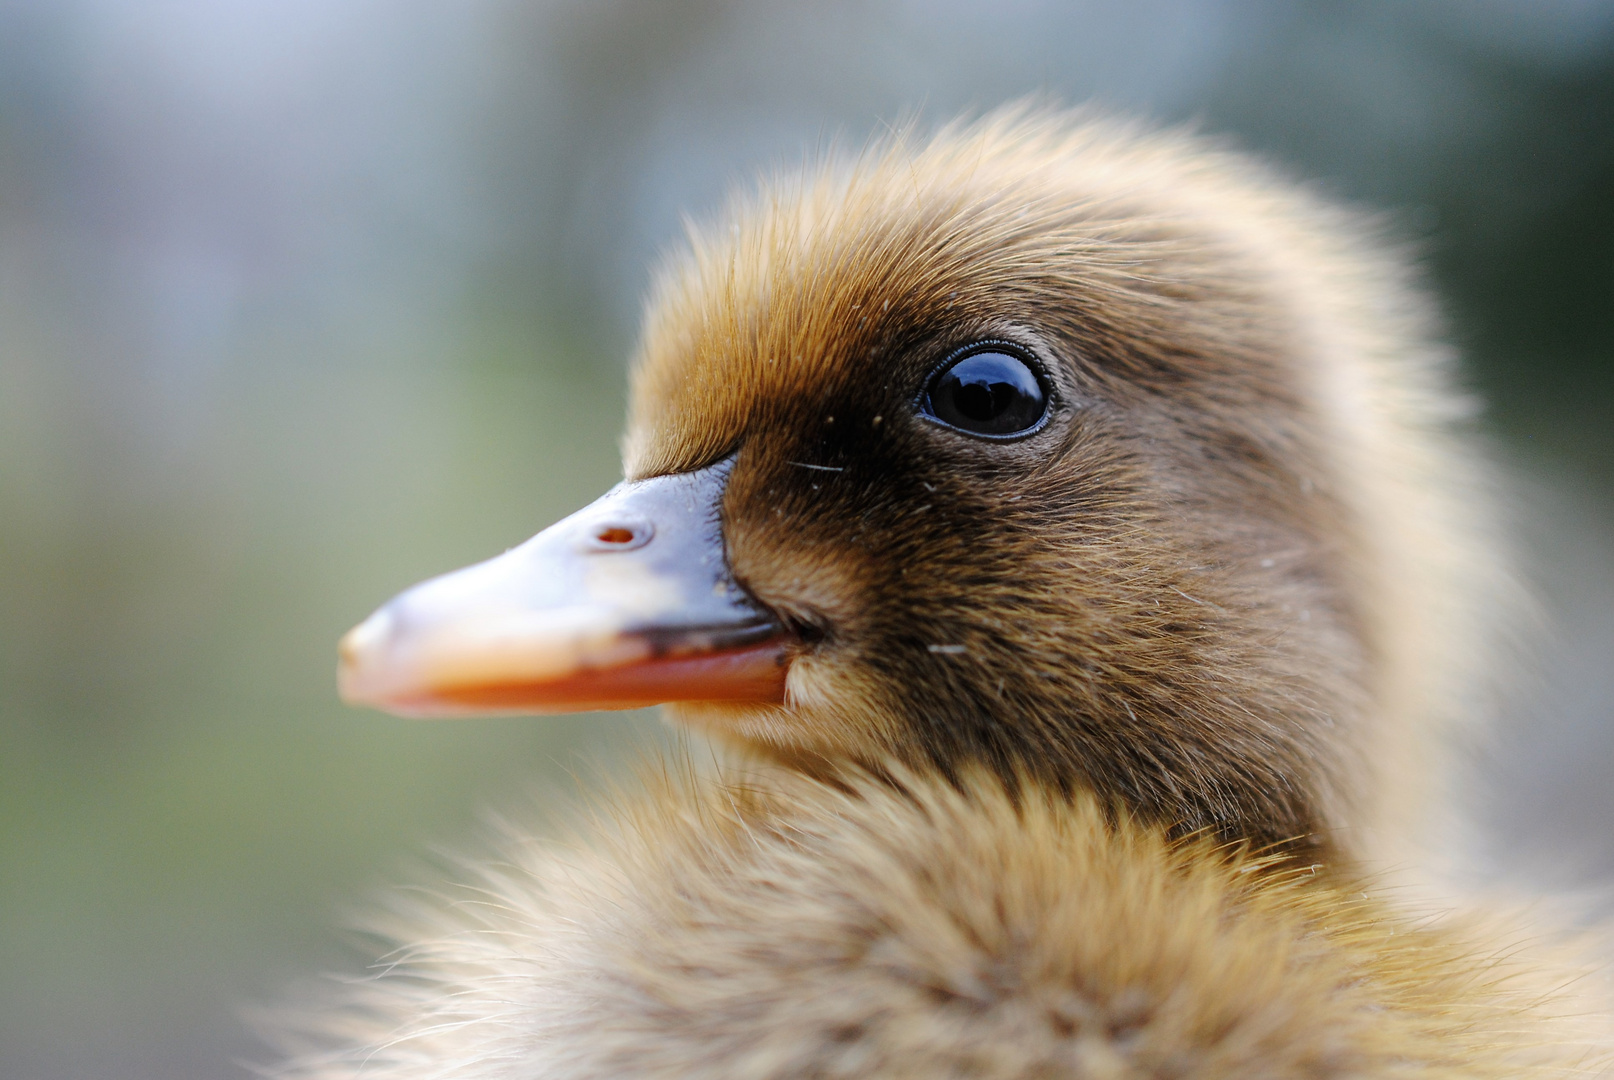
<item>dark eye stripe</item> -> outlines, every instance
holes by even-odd
[[[1023,434],[1035,428],[1047,412],[1047,395],[1039,378],[1029,364],[1000,345],[986,344],[954,361],[933,377],[919,404],[923,412],[949,426],[974,435],[999,438]]]

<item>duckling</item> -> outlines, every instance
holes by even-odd
[[[671,701],[675,721],[799,764],[822,760],[952,771],[965,761],[1086,791],[1177,829],[1393,863],[1409,824],[1426,820],[1448,726],[1474,709],[1496,570],[1481,473],[1451,424],[1470,407],[1449,385],[1450,358],[1404,265],[1363,238],[1366,223],[1283,182],[1253,162],[1191,139],[1014,111],[772,184],[736,205],[661,274],[634,374],[622,488],[503,559],[405,593],[346,640],[345,688],[350,699],[406,712],[524,711]]]
[[[1477,704],[1499,572],[1482,471],[1456,428],[1467,409],[1410,272],[1354,214],[1331,207],[1247,159],[1190,136],[1017,107],[762,184],[662,269],[633,374],[623,485],[505,555],[404,592],[343,639],[341,680],[347,699],[414,716],[556,711],[666,703],[673,721],[740,749],[752,764],[732,778],[651,784],[568,852],[513,839],[502,869],[476,871],[486,906],[410,915],[403,973],[380,980],[324,1024],[363,1049],[309,1059],[312,1076],[729,1076],[1516,1075],[1538,1069],[1607,1066],[1607,1012],[1562,988],[1583,966],[1556,956],[1499,960],[1497,930],[1428,924],[1370,895],[1439,811],[1441,747]]]

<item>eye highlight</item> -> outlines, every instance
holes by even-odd
[[[960,431],[987,438],[1008,438],[1030,433],[1040,425],[1047,413],[1047,394],[1036,370],[1011,346],[995,341],[971,346],[963,355],[949,361],[930,381],[919,402],[921,413]]]

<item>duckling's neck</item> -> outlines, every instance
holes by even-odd
[[[1037,800],[1058,799],[1097,804],[1111,823],[1132,822],[1158,828],[1174,840],[1208,840],[1271,858],[1271,865],[1355,872],[1354,863],[1337,848],[1324,824],[1313,819],[1314,802],[1298,795],[1291,781],[1273,784],[1273,797],[1265,801],[1225,797],[1196,799],[1180,785],[1139,782],[1140,773],[1115,770],[1095,775],[1084,755],[1004,742],[992,754],[929,743],[923,756],[896,752],[884,756],[832,755],[799,748],[755,743],[728,743],[731,763],[742,771],[748,766],[785,770],[851,794],[870,783],[899,793],[927,777],[937,777],[961,793],[982,775],[991,775],[1015,803],[1035,791]]]

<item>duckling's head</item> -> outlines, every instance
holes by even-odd
[[[1012,109],[920,142],[899,136],[858,156],[762,184],[666,265],[650,305],[632,386],[623,486],[511,554],[406,592],[346,639],[344,682],[350,698],[403,711],[434,713],[625,706],[665,700],[683,723],[797,763],[843,760],[954,772],[966,762],[1097,794],[1146,818],[1259,843],[1350,847],[1398,813],[1393,793],[1430,768],[1424,743],[1470,642],[1454,568],[1479,563],[1468,461],[1444,432],[1453,407],[1419,302],[1396,261],[1358,243],[1358,220],[1323,206],[1244,159],[1190,139]]]

